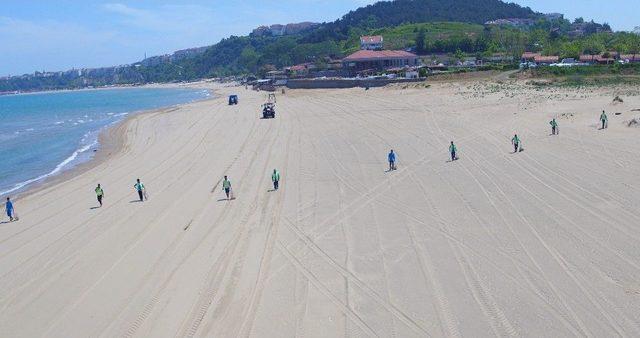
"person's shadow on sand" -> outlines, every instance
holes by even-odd
[[[100,206],[93,206],[95,207],[91,207],[90,210],[93,210],[101,208]]]
[[[143,201],[137,200],[133,200],[129,201],[129,203],[140,203]]]

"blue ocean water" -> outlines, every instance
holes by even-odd
[[[170,106],[202,99],[209,95],[208,91],[195,89],[177,88],[119,88],[119,89],[54,92],[0,96],[0,196],[8,195],[24,189],[29,185],[61,172],[91,158],[93,151],[99,147],[97,140],[100,130],[123,119],[126,115],[139,111]]]

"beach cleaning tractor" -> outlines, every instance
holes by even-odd
[[[263,105],[263,111],[262,111],[264,120],[265,119],[270,118],[275,118],[275,104],[273,103],[266,103],[264,104]]]
[[[275,107],[276,99],[275,94],[271,93],[268,96],[267,101],[262,107],[263,118],[265,119],[270,118],[275,118]]]

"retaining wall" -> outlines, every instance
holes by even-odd
[[[292,79],[288,80],[286,86],[291,89],[318,89],[333,88],[376,87],[380,87],[395,83],[413,83],[426,81],[426,78],[421,78],[419,79]]]

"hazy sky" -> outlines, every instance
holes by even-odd
[[[155,1],[147,0],[129,1],[67,0],[49,1],[23,0],[0,0],[0,76],[30,73],[36,70],[54,71],[74,68],[106,66],[131,63],[143,59],[145,51],[148,56],[168,53],[175,50],[212,44],[229,35],[245,35],[258,25],[304,21],[333,21],[351,10],[375,1],[362,0],[246,0],[241,2],[216,0],[212,1]],[[541,12],[561,12],[571,19],[577,16],[610,23],[614,30],[630,30],[640,24],[640,0],[588,0],[570,1],[548,0],[516,0],[515,2]]]

